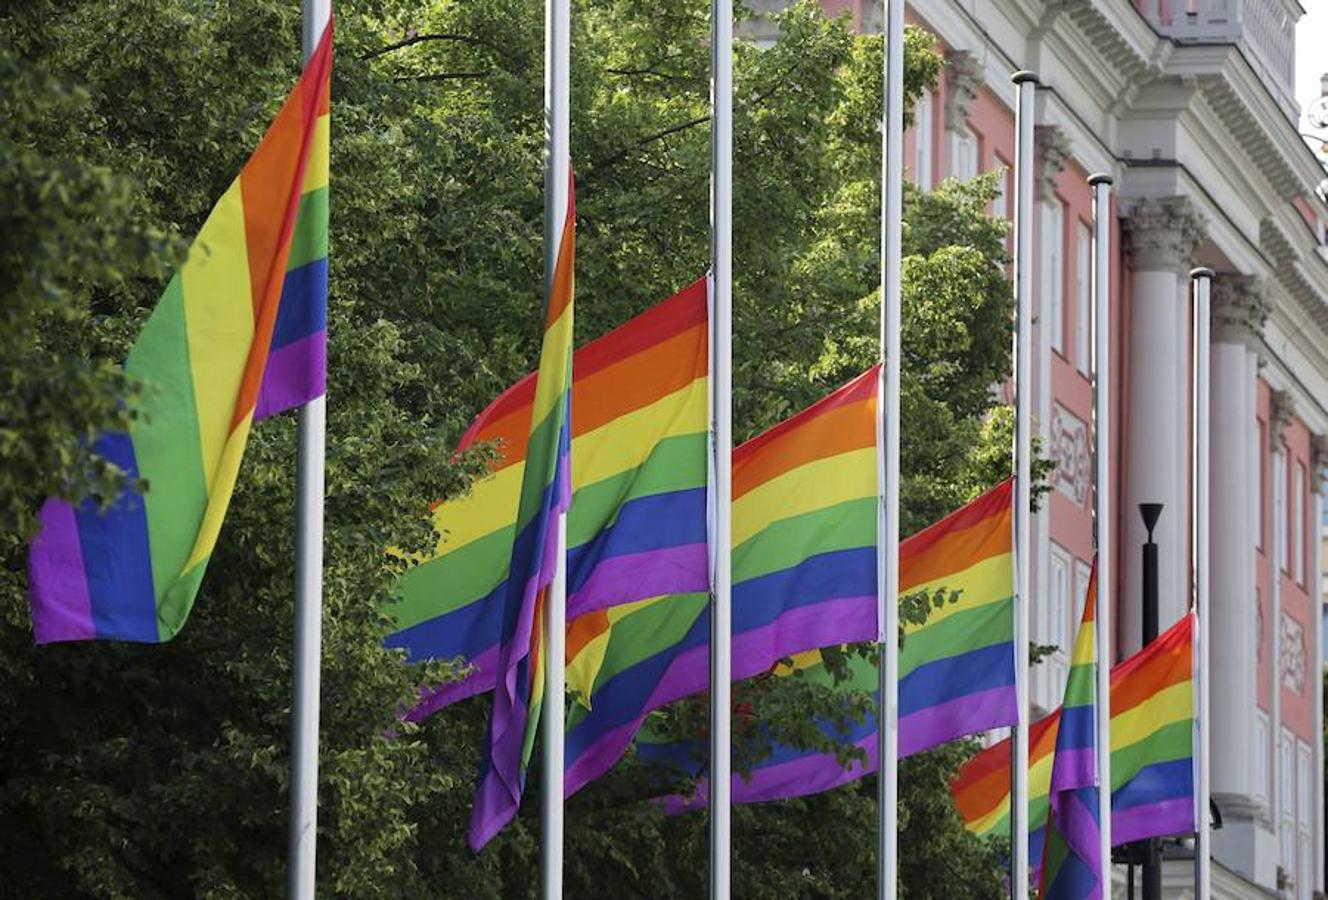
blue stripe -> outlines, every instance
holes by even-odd
[[[1112,799],[1113,812],[1123,811],[1138,806],[1175,798],[1193,796],[1193,764],[1190,758],[1155,764],[1144,767],[1129,781],[1113,792]]]
[[[160,642],[156,611],[156,602],[146,510],[143,495],[126,488],[106,511],[99,510],[96,500],[86,499],[75,511],[91,604],[92,617],[97,638],[147,642]],[[131,439],[126,433],[109,433],[96,440],[96,451],[123,470],[132,482],[140,476]]]
[[[733,632],[737,634],[770,624],[788,610],[845,597],[875,597],[877,592],[875,569],[876,550],[873,546],[828,552],[811,557],[790,568],[735,583],[732,588]],[[876,618],[875,600],[864,606],[864,614]]]
[[[1014,685],[1013,647],[1011,643],[1005,642],[921,665],[900,681],[899,696],[901,717],[982,691]]]
[[[1091,705],[1062,708],[1056,744],[1057,750],[1090,749],[1095,746],[1096,720],[1096,708]]]
[[[1097,873],[1087,865],[1085,861],[1067,848],[1067,853],[1056,873],[1044,873],[1044,878],[1051,877],[1052,881],[1045,893],[1046,900],[1084,900],[1098,883]]]
[[[411,662],[431,659],[474,658],[498,643],[502,618],[502,599],[506,592],[508,583],[505,578],[487,594],[477,600],[446,613],[418,623],[388,636],[384,641],[385,647],[405,649]]]
[[[328,258],[321,258],[288,272],[285,276],[270,349],[277,349],[327,329],[328,267]]]
[[[618,556],[683,545],[702,543],[707,539],[705,486],[634,498],[621,505],[613,522],[601,530],[590,540],[568,551],[568,593],[572,594],[581,589],[601,561]]]

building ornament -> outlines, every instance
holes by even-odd
[[[1306,681],[1306,651],[1304,630],[1300,623],[1283,613],[1282,617],[1281,650],[1280,664],[1282,685],[1298,694],[1303,694]]]
[[[1282,451],[1282,436],[1285,429],[1289,424],[1294,414],[1294,402],[1289,392],[1284,390],[1272,389],[1270,394],[1268,439],[1270,452],[1275,453]]]
[[[1328,485],[1328,435],[1316,434],[1310,437],[1310,468],[1311,490],[1315,493],[1324,493]]]
[[[1268,299],[1263,280],[1255,276],[1231,274],[1220,274],[1213,280],[1211,296],[1211,326],[1212,340],[1216,342],[1243,343],[1255,350],[1271,310],[1271,303]]]
[[[1055,180],[1057,175],[1063,171],[1070,156],[1069,139],[1058,125],[1035,125],[1035,140],[1039,196],[1045,201],[1052,201],[1055,197]]]
[[[968,108],[983,83],[982,65],[977,56],[971,51],[958,50],[952,53],[946,58],[946,96],[944,112],[946,130],[963,133],[967,128],[967,120]]]
[[[1161,198],[1141,198],[1128,206],[1124,222],[1127,251],[1135,270],[1172,270],[1179,273],[1189,270],[1191,256],[1202,240],[1205,230],[1204,220],[1187,196],[1174,196]]]
[[[1080,508],[1088,506],[1091,484],[1091,454],[1086,423],[1059,403],[1054,403],[1052,408],[1050,434],[1050,454],[1055,464],[1052,477],[1054,488]]]

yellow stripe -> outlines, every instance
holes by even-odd
[[[1030,763],[1028,786],[1031,804],[1049,794],[1055,753],[1048,753],[1039,759]],[[1010,810],[1010,797],[1008,792],[991,811],[965,824],[966,828],[973,833],[983,836],[997,826]]]
[[[671,599],[675,595],[662,595],[609,607],[606,612],[610,626],[637,612],[661,602]]]
[[[192,552],[182,571],[188,571],[208,557],[216,543],[237,478],[252,423],[253,409],[238,424],[226,442],[219,458],[219,464],[209,475],[208,500]]]
[[[1001,819],[1008,814],[1010,806],[1010,798],[1008,792],[992,811],[966,824],[969,830],[980,836],[984,836],[998,825]]]
[[[675,435],[695,434],[706,430],[708,414],[706,378],[698,378],[690,385],[663,397],[651,404],[607,422],[603,426],[574,438],[572,458],[572,480],[574,488],[590,485],[641,465],[650,455],[662,438]]]
[[[1095,651],[1095,641],[1094,628],[1086,622],[1079,630],[1072,655],[1072,665],[1093,664]]]
[[[203,225],[181,270],[184,312],[199,431],[202,471],[211,483],[230,432],[238,392],[254,335],[253,306],[240,180],[233,181]]]
[[[1110,721],[1111,751],[1115,752],[1137,743],[1167,725],[1192,718],[1193,700],[1193,689],[1191,680],[1175,684],[1129,710],[1113,716]]]
[[[439,535],[436,556],[452,552],[515,522],[516,511],[524,468],[524,463],[509,466],[474,483],[469,494],[446,502],[435,509],[433,515],[434,526]]]
[[[732,543],[735,548],[774,522],[828,507],[850,500],[876,496],[875,448],[868,447],[808,463],[781,475],[753,489],[734,501],[732,508]]]
[[[579,653],[566,665],[566,688],[587,709],[591,709],[591,696],[609,645],[610,631],[606,630],[583,646]]]
[[[570,304],[544,334],[541,349],[541,369],[546,358],[552,356],[549,371],[540,371],[537,380],[536,391],[532,406],[531,429],[536,429],[548,416],[563,396],[567,388],[572,330],[572,307]]]
[[[961,599],[956,603],[931,610],[925,623],[920,626],[908,626],[905,632],[910,633],[934,626],[952,616],[996,602],[1008,599],[1012,596],[1012,561],[1009,554],[1001,554],[976,563],[968,568],[917,586],[911,589],[909,593],[943,587],[948,590],[962,590]]]
[[[793,654],[789,659],[787,663],[783,662],[778,663],[774,671],[775,675],[779,677],[787,677],[798,671],[809,669],[823,663],[820,648]]]
[[[313,132],[309,158],[302,187],[302,194],[307,194],[325,187],[329,184],[330,115],[324,114],[317,119]]]

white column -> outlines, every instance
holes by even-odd
[[[1313,759],[1313,771],[1320,774],[1324,771],[1323,660],[1324,647],[1323,604],[1324,565],[1323,550],[1324,483],[1325,468],[1328,464],[1328,437],[1316,434],[1312,439],[1312,527],[1310,605],[1313,658],[1309,665],[1309,674],[1313,687],[1314,754]],[[1312,791],[1314,807],[1312,841],[1314,864],[1313,888],[1321,892],[1325,888],[1324,833],[1324,790],[1317,789]]]
[[[1220,275],[1214,281],[1212,290],[1211,497],[1211,593],[1210,638],[1214,663],[1211,672],[1212,720],[1212,785],[1215,798],[1232,833],[1253,824],[1258,813],[1255,802],[1257,774],[1252,769],[1257,701],[1257,661],[1256,556],[1258,517],[1248,515],[1249,485],[1261,482],[1257,451],[1257,342],[1267,315],[1267,303],[1256,280],[1244,276]]]
[[[1165,505],[1154,535],[1159,546],[1159,627],[1164,630],[1185,612],[1189,595],[1189,456],[1190,332],[1189,259],[1201,236],[1201,222],[1186,197],[1136,200],[1127,207],[1126,238],[1131,274],[1130,334],[1125,479],[1125,502],[1119,514],[1126,527],[1120,552],[1124,561],[1118,636],[1126,655],[1142,646],[1141,546],[1147,536],[1137,507],[1144,502],[1158,502]]]
[[[1282,682],[1283,676],[1282,619],[1282,548],[1292,538],[1287,528],[1288,511],[1285,502],[1288,494],[1286,484],[1290,469],[1283,441],[1283,433],[1293,414],[1290,393],[1273,389],[1270,406],[1268,438],[1272,457],[1273,489],[1272,512],[1274,525],[1273,540],[1269,555],[1270,589],[1270,614],[1265,626],[1270,629],[1270,652],[1269,656],[1271,741],[1270,755],[1271,785],[1269,801],[1271,823],[1275,839],[1275,858],[1279,866],[1282,861],[1281,843],[1283,838],[1281,782],[1282,776]],[[1294,848],[1296,838],[1293,818],[1291,841]],[[1294,877],[1294,863],[1288,872]]]

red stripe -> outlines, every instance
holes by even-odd
[[[900,548],[901,559],[921,555],[929,551],[940,541],[955,531],[972,527],[992,518],[1007,514],[1010,508],[1013,479],[1008,479],[959,509],[902,542]],[[956,571],[964,566],[955,565]]]
[[[733,461],[735,467],[742,461],[758,453],[786,433],[802,427],[810,421],[832,410],[873,397],[876,393],[879,363],[816,403],[793,416],[773,426],[764,432],[744,443],[734,450]]]

